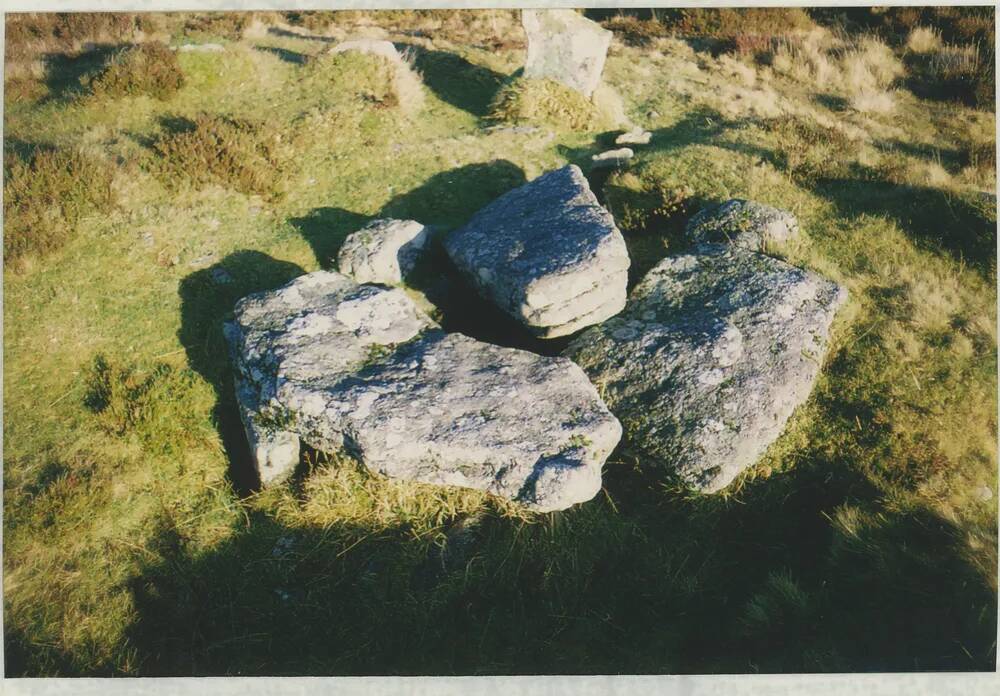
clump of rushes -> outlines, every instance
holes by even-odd
[[[494,123],[532,123],[586,131],[595,131],[611,129],[623,124],[626,120],[620,98],[609,88],[603,85],[598,88],[591,99],[571,88],[549,79],[530,79],[518,77],[505,84],[497,93],[488,110],[487,121]]]
[[[18,269],[28,255],[43,255],[62,247],[74,235],[78,220],[86,214],[110,210],[113,203],[112,183],[113,172],[110,166],[72,149],[36,148],[27,157],[5,152],[4,162],[3,241],[5,266]]]
[[[272,197],[281,194],[278,189],[281,178],[282,163],[280,134],[277,129],[269,128],[263,123],[213,114],[200,114],[177,131],[171,132],[155,142],[152,147],[159,158],[156,165],[166,182],[173,187],[184,181],[199,186],[214,183],[251,195],[256,194]]]
[[[174,52],[160,41],[125,47],[113,55],[101,72],[88,80],[89,89],[95,97],[118,98],[128,96],[148,96],[165,101],[173,96],[184,84],[184,76]]]

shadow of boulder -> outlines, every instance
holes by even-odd
[[[491,161],[469,164],[435,174],[417,187],[394,198],[382,208],[380,216],[416,220],[424,224],[453,228],[465,222],[477,211],[504,193],[527,182],[526,176],[520,167],[504,158]]]
[[[348,235],[364,226],[372,218],[337,207],[323,207],[312,210],[304,216],[292,218],[288,222],[296,228],[311,247],[320,267],[328,270],[336,268],[336,259],[338,251]]]
[[[258,483],[233,391],[231,368],[222,328],[224,319],[231,311],[238,300],[251,293],[277,288],[305,272],[298,265],[274,259],[260,252],[246,250],[233,253],[211,267],[191,273],[180,282],[179,291],[181,302],[181,325],[178,338],[186,353],[189,366],[213,386],[216,392],[216,404],[213,415],[229,462],[228,476],[238,494],[245,495],[254,489]]]
[[[975,269],[986,278],[995,276],[997,234],[995,211],[991,220],[984,207],[980,208],[961,198],[939,188],[894,183],[884,180],[881,173],[855,165],[856,175],[849,178],[826,178],[817,180],[812,187],[813,191],[835,204],[838,215],[848,218],[866,215],[890,217],[918,246],[930,251],[947,255]]]
[[[100,44],[78,55],[69,55],[62,53],[48,53],[43,56],[45,67],[45,83],[49,90],[49,100],[69,100],[83,95],[86,91],[84,80],[99,73],[112,55],[123,47],[111,44]]]
[[[401,51],[411,52],[414,59],[414,66],[421,75],[426,86],[439,98],[445,102],[479,117],[486,116],[490,103],[507,76],[482,66],[477,65],[453,53],[428,49],[414,44],[401,43],[396,46]]]

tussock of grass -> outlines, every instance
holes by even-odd
[[[104,355],[97,355],[87,376],[86,404],[97,416],[103,428],[110,434],[118,436],[137,435],[149,451],[158,454],[173,454],[205,437],[205,432],[198,426],[196,418],[187,404],[192,400],[195,376],[190,370],[179,370],[166,363],[155,364],[145,369],[135,365],[109,359]]]
[[[325,526],[340,524],[354,525],[376,533],[404,525],[412,529],[415,535],[430,534],[453,520],[469,515],[480,514],[490,509],[503,516],[518,519],[530,519],[532,515],[522,508],[471,489],[435,486],[391,479],[371,473],[357,462],[342,454],[310,453],[306,457],[311,473],[305,481],[297,499],[293,489],[274,490],[261,495],[276,498],[274,504],[281,519],[292,527],[306,524]]]
[[[102,72],[89,81],[89,89],[96,98],[113,98],[147,96],[162,100],[170,99],[185,84],[184,76],[175,54],[164,43],[151,42],[125,48],[112,57]]]
[[[279,195],[283,162],[280,133],[274,127],[260,122],[209,114],[199,114],[192,122],[183,124],[180,130],[165,135],[153,144],[153,150],[159,158],[155,165],[160,173],[172,184],[187,182],[197,186],[213,183],[229,187],[246,194]]]
[[[884,113],[892,109],[894,102],[888,88],[905,73],[904,66],[888,45],[873,36],[847,40],[838,38],[823,30],[818,30],[798,38],[780,42],[771,60],[774,70],[821,90],[835,89],[846,95],[851,108],[863,113],[874,112]]]
[[[408,59],[396,63],[382,56],[363,53],[356,51],[324,54],[312,60],[307,67],[306,81],[318,88],[348,90],[375,108],[397,109],[410,114],[419,109],[424,99],[423,84]]]
[[[72,149],[39,147],[25,159],[14,153],[4,153],[4,266],[17,267],[28,255],[43,255],[59,248],[74,236],[79,218],[93,212],[107,212],[113,204],[112,183],[114,172],[110,165]]]
[[[935,29],[931,27],[915,27],[910,32],[907,38],[906,45],[907,49],[915,53],[922,54],[933,52],[941,47],[941,40],[940,33]]]
[[[599,86],[590,99],[573,89],[552,80],[544,79],[538,80],[518,77],[512,80],[500,88],[489,107],[487,117],[488,122],[513,124],[518,123],[540,124],[552,127],[584,131],[604,131],[623,125],[625,120],[620,99],[608,86]]]

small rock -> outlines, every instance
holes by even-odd
[[[402,57],[396,49],[393,43],[389,41],[366,38],[345,41],[341,42],[330,49],[329,53],[333,54],[351,51],[380,56],[397,65],[403,63]]]
[[[428,241],[429,229],[417,221],[407,220],[381,219],[374,221],[347,237],[338,254],[338,269],[358,282],[374,282],[392,285],[400,284],[415,266]]]
[[[465,226],[449,235],[443,243],[452,261],[479,290],[481,294],[544,339],[566,335],[613,316],[625,305],[627,274],[630,263],[625,242],[610,213],[601,207],[578,166],[570,165],[547,173],[499,198],[475,214]]]
[[[606,151],[596,155],[592,156],[593,168],[602,168],[622,166],[634,157],[634,151],[626,147],[613,150]]]
[[[531,134],[538,132],[542,129],[536,126],[520,125],[511,126],[495,125],[487,128],[486,131],[490,133],[508,133],[520,135]]]
[[[523,9],[522,14],[522,24],[527,35],[527,53],[524,69],[524,76],[529,79],[552,79],[580,92],[590,98],[599,84],[613,33],[570,9],[537,10]]]
[[[217,43],[204,43],[202,44],[185,44],[175,47],[174,50],[181,52],[225,52],[225,47]]]
[[[619,145],[643,145],[648,144],[651,140],[652,134],[637,126],[631,130],[618,136],[614,142]]]
[[[224,285],[232,283],[234,280],[233,276],[227,271],[220,267],[216,267],[211,270],[210,275],[213,282],[218,285]]]
[[[993,498],[993,493],[991,487],[985,485],[978,488],[976,492],[978,498],[982,501],[988,501]]]
[[[201,256],[194,258],[187,264],[192,267],[201,267],[210,264],[216,257],[215,252],[209,252]]]
[[[787,242],[797,238],[800,232],[797,220],[792,213],[755,202],[738,199],[733,199],[720,205],[704,209],[691,218],[684,231],[689,240],[696,244],[711,242],[724,242],[755,251],[765,251],[771,244]]]
[[[148,248],[154,246],[155,240],[153,234],[149,232],[144,232],[141,236],[141,240],[144,245]]]

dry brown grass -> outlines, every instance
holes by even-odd
[[[920,26],[912,29],[908,35],[906,45],[907,49],[915,53],[924,54],[937,50],[941,45],[941,37],[939,31],[931,27],[926,27]]]

